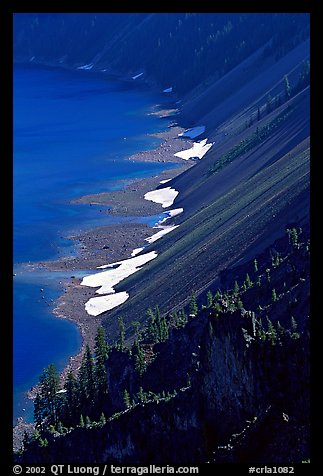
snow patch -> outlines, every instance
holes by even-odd
[[[144,247],[139,247],[141,248],[137,248],[132,251],[131,256],[132,257],[136,256],[138,254],[143,250],[144,250]]]
[[[194,142],[192,148],[175,153],[174,156],[181,158],[185,160],[189,160],[190,158],[197,157],[201,159],[212,146],[215,143],[206,144],[206,143],[208,139],[205,139],[198,142]]]
[[[165,226],[161,227],[162,229],[153,235],[144,240],[151,244],[152,243],[163,237],[166,233],[167,234],[177,228],[180,225],[174,225],[172,226]]]
[[[81,66],[80,66],[76,69],[85,70],[91,70],[93,68],[94,64],[86,64]]]
[[[104,312],[111,310],[125,302],[129,298],[129,294],[126,292],[121,292],[117,293],[104,296],[90,298],[85,305],[85,310],[86,308],[87,313],[93,316],[96,316]]]
[[[160,184],[163,184],[168,182],[172,179],[167,179],[160,181]]]
[[[152,201],[156,203],[161,203],[163,208],[166,208],[172,205],[179,192],[174,189],[170,187],[165,187],[167,188],[164,188],[148,192],[144,195],[144,199]]]
[[[166,221],[167,220],[180,214],[184,212],[183,208],[179,208],[177,209],[169,210],[163,213],[167,216],[161,220],[160,221],[156,223],[156,225],[160,225]]]
[[[135,80],[140,77],[145,73],[142,72],[132,77],[133,80]]]
[[[107,265],[103,265],[102,267],[110,268],[105,271],[86,276],[82,279],[81,285],[92,287],[96,287],[100,288],[95,293],[102,294],[115,294],[114,286],[129,276],[140,270],[142,266],[151,260],[157,257],[157,253],[153,251],[142,255],[134,257]]]
[[[187,130],[183,132],[178,134],[178,136],[182,137],[186,137],[193,138],[197,137],[203,133],[204,133],[205,129],[205,127],[203,124],[202,126],[198,126],[188,129]]]
[[[173,88],[174,87],[170,87],[165,89],[164,88],[163,93],[168,93],[172,92]]]

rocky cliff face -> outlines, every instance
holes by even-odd
[[[114,415],[105,425],[70,430],[66,435],[47,435],[49,445],[41,449],[35,441],[20,458],[24,462],[94,463],[98,462],[130,464],[159,463],[193,464],[207,462],[245,462],[260,463],[299,462],[309,457],[309,338],[308,323],[303,306],[293,308],[293,316],[300,325],[298,329],[280,325],[274,315],[275,305],[266,302],[271,290],[262,289],[262,304],[273,327],[260,325],[262,311],[251,311],[239,306],[233,309],[224,295],[220,298],[221,306],[201,309],[196,317],[191,317],[184,329],[172,330],[168,341],[154,346],[155,358],[141,377],[134,368],[133,358],[126,352],[112,351],[107,365],[110,393],[107,406]],[[293,287],[308,280],[308,251],[304,229],[302,246],[282,256],[295,270]],[[271,270],[271,286],[277,287],[281,279],[280,266],[271,266],[273,249],[288,249],[286,237],[260,257],[263,267]],[[127,409],[122,397],[125,388],[134,399],[134,405]],[[231,272],[240,280],[252,263],[248,263]],[[253,284],[249,290],[239,294],[243,302],[255,288]],[[141,400],[137,396],[141,386],[145,394]],[[158,400],[152,397],[159,393]]]

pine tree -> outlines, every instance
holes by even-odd
[[[141,385],[137,394],[139,401],[139,402],[144,403],[145,399],[145,395],[143,389],[143,388]]]
[[[237,281],[235,281],[234,284],[233,292],[236,296],[239,292],[240,288]]]
[[[104,329],[101,325],[98,329],[96,338],[95,339],[95,350],[94,348],[95,356],[95,382],[97,393],[98,400],[102,401],[105,397],[108,392],[107,375],[106,364],[108,357],[108,347],[106,342],[106,338]]]
[[[64,428],[61,421],[58,421],[57,428],[58,433],[63,434],[64,432]]]
[[[83,415],[81,413],[80,417],[80,421],[79,426],[83,428],[85,426],[84,421]]]
[[[246,275],[245,284],[247,289],[251,287],[252,287],[253,284],[248,273]]]
[[[95,400],[96,393],[95,378],[95,373],[94,362],[91,350],[87,343],[85,352],[82,361],[79,373],[79,380],[78,378],[80,393],[80,408],[84,411],[89,412],[93,407]]]
[[[206,298],[207,296],[207,302],[206,306],[207,308],[211,308],[213,304],[213,295],[211,291],[209,290],[208,290],[207,294]]]
[[[132,321],[132,325],[134,330],[135,335],[135,339],[139,341],[142,337],[141,338],[140,331],[141,323],[138,321]]]
[[[294,248],[298,248],[298,234],[296,228],[292,228],[291,233],[291,241],[292,245]]]
[[[222,296],[222,294],[220,290],[218,289],[215,295],[215,299],[217,300],[221,298]]]
[[[164,342],[168,339],[169,335],[169,331],[167,322],[165,316],[161,319],[160,342]]]
[[[34,402],[34,419],[35,427],[38,428],[42,429],[43,425],[43,421],[46,415],[42,399],[39,392],[37,392]]]
[[[258,263],[256,257],[254,260],[254,271],[257,272],[258,270]]]
[[[191,317],[195,317],[197,315],[198,311],[198,307],[197,300],[195,292],[193,292],[191,296],[189,307],[189,310]]]
[[[92,426],[91,425],[91,420],[89,416],[86,416],[85,422],[85,426],[88,427]]]
[[[65,396],[65,400],[63,420],[69,425],[73,425],[76,421],[79,414],[79,391],[78,382],[73,373],[69,371],[64,387],[66,391]]]
[[[35,412],[38,423],[40,423],[40,417],[42,420],[46,419],[46,423],[56,426],[58,422],[59,413],[61,405],[61,399],[58,394],[60,386],[60,380],[59,375],[54,364],[50,364],[46,369],[44,369],[39,381],[40,392],[37,399]]]
[[[272,291],[272,301],[275,302],[277,301],[277,296],[275,288],[273,288]]]
[[[149,341],[153,344],[158,342],[158,329],[156,321],[156,317],[152,309],[150,307],[147,311],[148,319],[148,324],[147,329],[148,337]]]
[[[277,322],[277,332],[279,337],[282,338],[284,336],[285,332],[285,330],[283,326],[281,325],[279,319]]]
[[[267,317],[268,328],[267,335],[268,333],[268,337],[271,343],[271,345],[276,345],[277,339],[277,333],[275,328],[273,325],[271,320]]]
[[[160,312],[159,307],[157,304],[155,307],[155,312],[157,331],[157,342],[161,342],[162,326],[162,320]]]
[[[146,369],[145,354],[139,342],[135,341],[133,345],[133,354],[135,361],[135,370],[139,373],[140,377],[144,372]]]
[[[129,392],[125,389],[123,395],[123,400],[126,407],[126,408],[130,408],[131,404],[130,396]]]
[[[99,422],[100,424],[100,426],[104,426],[106,423],[106,419],[104,413],[102,412],[100,416]]]
[[[296,339],[300,338],[300,334],[301,333],[297,332],[297,327],[298,329],[297,323],[294,317],[292,315],[291,320],[291,337],[292,339]]]
[[[125,327],[124,323],[123,318],[121,315],[118,319],[119,325],[119,337],[118,346],[119,350],[123,351],[125,347]]]

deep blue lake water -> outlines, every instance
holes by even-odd
[[[147,114],[154,105],[162,103],[163,97],[146,90],[140,89],[131,84],[94,75],[84,71],[75,72],[43,68],[15,66],[14,71],[14,259],[16,275],[14,281],[14,419],[22,415],[29,422],[32,417],[32,406],[25,396],[25,392],[36,383],[43,369],[51,362],[61,371],[67,363],[69,357],[79,350],[81,343],[79,331],[73,323],[55,318],[51,312],[54,304],[62,289],[59,283],[65,274],[27,271],[19,264],[54,258],[73,252],[73,243],[65,238],[73,231],[106,224],[121,220],[117,217],[104,216],[98,207],[86,205],[70,205],[70,200],[84,194],[113,190],[122,186],[119,180],[156,175],[170,165],[127,161],[127,157],[138,151],[156,147],[159,143],[158,139],[146,134],[166,129],[165,120]],[[45,295],[43,300],[39,289],[44,287]],[[147,217],[140,220],[149,223],[153,218]],[[124,220],[137,220],[130,217]]]

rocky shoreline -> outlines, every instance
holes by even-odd
[[[74,256],[65,256],[56,260],[50,260],[30,264],[34,268],[41,268],[51,271],[71,271],[71,277],[64,282],[64,291],[55,304],[53,312],[58,318],[67,319],[75,323],[79,327],[82,338],[82,346],[78,354],[70,357],[69,362],[61,374],[62,384],[70,371],[77,372],[81,364],[83,353],[87,344],[93,347],[96,334],[102,320],[100,316],[95,317],[88,314],[85,310],[85,304],[88,299],[95,296],[95,289],[80,285],[82,279],[73,275],[73,271],[81,269],[95,270],[101,265],[129,258],[133,250],[145,244],[145,239],[154,234],[156,230],[145,224],[138,222],[129,222],[99,227],[67,237],[77,242],[79,252]],[[84,196],[73,201],[73,203],[88,204],[99,204],[106,208],[101,212],[118,216],[145,217],[160,214],[165,211],[161,205],[144,199],[144,194],[157,188],[162,180],[171,179],[193,165],[194,161],[174,157],[174,153],[191,147],[192,141],[178,138],[178,134],[185,129],[173,125],[163,132],[155,134],[162,139],[162,143],[155,149],[143,151],[130,156],[128,160],[174,163],[178,164],[177,168],[171,168],[162,172],[158,176],[142,179],[135,179],[124,188],[116,191]],[[14,448],[18,449],[21,445],[23,434],[27,426],[32,428],[32,424],[26,424],[23,419],[19,418],[14,429]],[[28,397],[34,399],[37,388],[33,387],[28,393]]]

